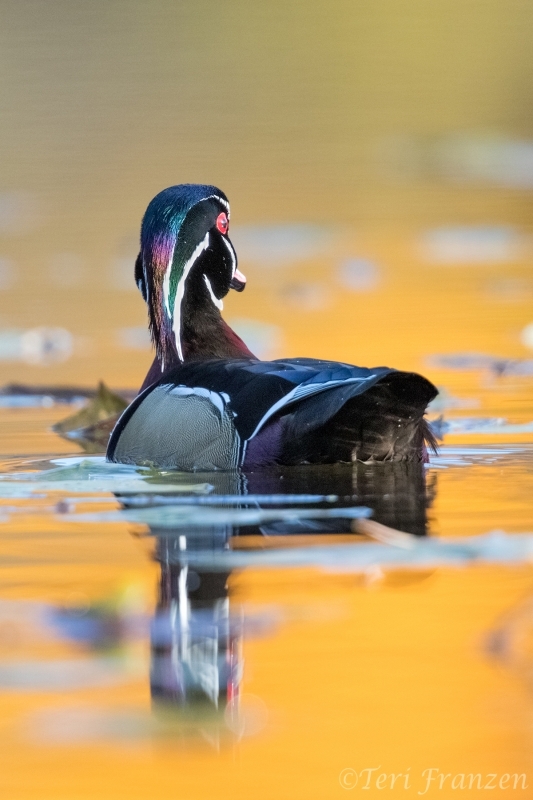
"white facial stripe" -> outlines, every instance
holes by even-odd
[[[212,287],[211,283],[209,279],[205,273],[203,276],[210,296],[213,303],[219,310],[223,310],[223,301],[215,296]]]
[[[146,295],[145,299],[148,304],[150,293],[150,285],[148,281],[147,271],[146,267],[146,263],[144,258],[143,256],[142,260],[144,279],[145,289]]]
[[[173,249],[165,273],[163,281],[163,292],[164,304],[169,318],[172,316],[170,308],[170,278],[174,254],[174,247]]]
[[[186,263],[184,267],[183,273],[178,284],[176,294],[174,305],[173,328],[178,355],[181,361],[183,361],[183,354],[181,344],[181,304],[184,294],[186,280],[192,267],[203,251],[209,247],[209,231],[200,244],[196,248],[191,256]]]
[[[235,253],[231,245],[227,239],[223,236],[222,235],[222,240],[226,246],[230,253],[230,254],[232,261],[232,278],[235,274],[235,273],[237,266],[236,258]]]
[[[174,249],[169,260],[163,281],[163,298],[168,317],[173,316],[170,308],[170,278],[174,253]],[[229,203],[218,195],[209,195],[206,199],[215,199],[223,205],[227,210],[228,221],[230,218],[230,208]],[[145,275],[145,281],[146,279],[146,273]]]
[[[230,206],[228,202],[222,198],[216,195],[211,195],[204,199],[215,199],[219,202],[227,209],[228,215],[228,220],[230,217]]]

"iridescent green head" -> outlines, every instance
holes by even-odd
[[[222,299],[232,287],[241,291],[244,287],[243,276],[238,272],[236,253],[228,236],[230,208],[226,195],[216,187],[207,185],[184,184],[167,188],[158,194],[149,204],[143,219],[141,229],[141,249],[135,265],[135,280],[148,306],[151,333],[157,353],[163,367],[178,358],[183,362],[182,325],[184,294],[193,292],[198,303],[199,313],[203,307],[209,310],[222,308]]]

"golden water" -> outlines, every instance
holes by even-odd
[[[476,363],[470,370],[452,369],[436,357],[474,353],[498,359],[532,359],[533,285],[531,129],[531,6],[524,2],[369,2],[298,3],[128,2],[7,2],[1,2],[2,120],[0,199],[0,383],[94,385],[101,377],[114,388],[136,388],[142,381],[151,357],[141,338],[146,316],[131,275],[140,218],[151,196],[172,182],[209,182],[220,186],[232,201],[232,236],[249,280],[245,294],[227,298],[225,317],[252,338],[265,357],[306,355],[421,371],[445,391],[444,421],[458,421],[426,475],[434,496],[429,512],[430,537],[470,536],[500,530],[513,535],[533,533],[533,376]],[[528,562],[334,572],[307,565],[239,569],[228,578],[231,609],[251,622],[242,639],[241,713],[237,722],[197,710],[165,715],[150,701],[148,625],[156,604],[159,570],[145,526],[123,522],[79,522],[68,511],[68,490],[2,501],[0,531],[0,795],[7,800],[121,798],[326,798],[360,794],[368,778],[369,796],[420,796],[430,768],[450,777],[430,783],[425,797],[484,796],[485,788],[461,789],[461,774],[482,774],[482,787],[495,780],[494,797],[531,796],[533,732],[533,569]],[[37,460],[79,454],[79,448],[49,431],[67,407],[0,409],[1,472],[38,468]],[[112,630],[104,644],[74,639],[55,619],[62,609],[107,621]],[[70,332],[66,352],[49,358],[16,338],[30,330],[54,326]],[[76,504],[76,514],[120,508],[110,491]],[[504,643],[496,653],[489,645],[497,635]]]

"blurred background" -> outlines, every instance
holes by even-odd
[[[344,0],[258,3],[202,0],[93,0],[89,3],[60,0],[0,0],[0,382],[94,384],[100,377],[116,387],[137,387],[151,359],[144,305],[132,278],[140,221],[149,200],[164,187],[181,182],[214,183],[228,194],[232,207],[231,235],[249,283],[245,294],[228,298],[225,316],[261,357],[309,355],[422,370],[438,379],[435,356],[473,352],[500,358],[530,358],[533,346],[533,146],[531,38],[533,7],[522,0]]]
[[[62,441],[49,427],[73,411],[46,391],[28,399],[16,389],[0,395],[0,796],[9,800],[58,800],[276,797],[315,800],[340,796],[342,770],[383,768],[388,774],[412,770],[412,795],[424,792],[423,770],[439,766],[443,773],[524,774],[533,785],[533,577],[527,533],[532,531],[533,353],[533,3],[522,0],[247,0],[0,0],[0,384],[95,386],[100,379],[116,390],[139,388],[151,360],[145,306],[132,278],[141,218],[153,195],[179,182],[215,183],[231,199],[231,235],[248,281],[245,293],[228,296],[224,316],[260,357],[313,356],[421,371],[442,390],[430,414],[446,443],[425,470],[427,496],[415,481],[385,482],[378,469],[369,468],[366,495],[374,508],[427,512],[429,540],[506,532],[484,540],[496,562],[483,564],[465,551],[459,568],[370,567],[358,572],[328,560],[336,540],[323,544],[328,572],[296,552],[304,538],[290,537],[267,540],[277,561],[254,561],[256,541],[238,549],[249,565],[210,583],[215,620],[196,674],[218,677],[201,667],[218,646],[231,670],[224,691],[236,701],[229,716],[159,715],[153,699],[165,685],[163,678],[178,602],[167,587],[178,586],[182,612],[210,584],[204,573],[190,584],[180,564],[183,537],[155,536],[142,512],[122,512],[119,495],[148,490],[140,474],[83,456],[77,440]],[[341,497],[365,494],[362,464],[351,473],[325,468]],[[183,492],[210,491],[204,476],[177,476]],[[330,486],[311,467],[305,493]],[[274,493],[302,486],[275,476]],[[524,562],[512,561],[521,541]],[[248,717],[231,716],[240,702]]]

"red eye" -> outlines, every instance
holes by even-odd
[[[216,222],[216,226],[219,232],[226,234],[228,230],[229,225],[227,215],[222,211],[218,216]]]

